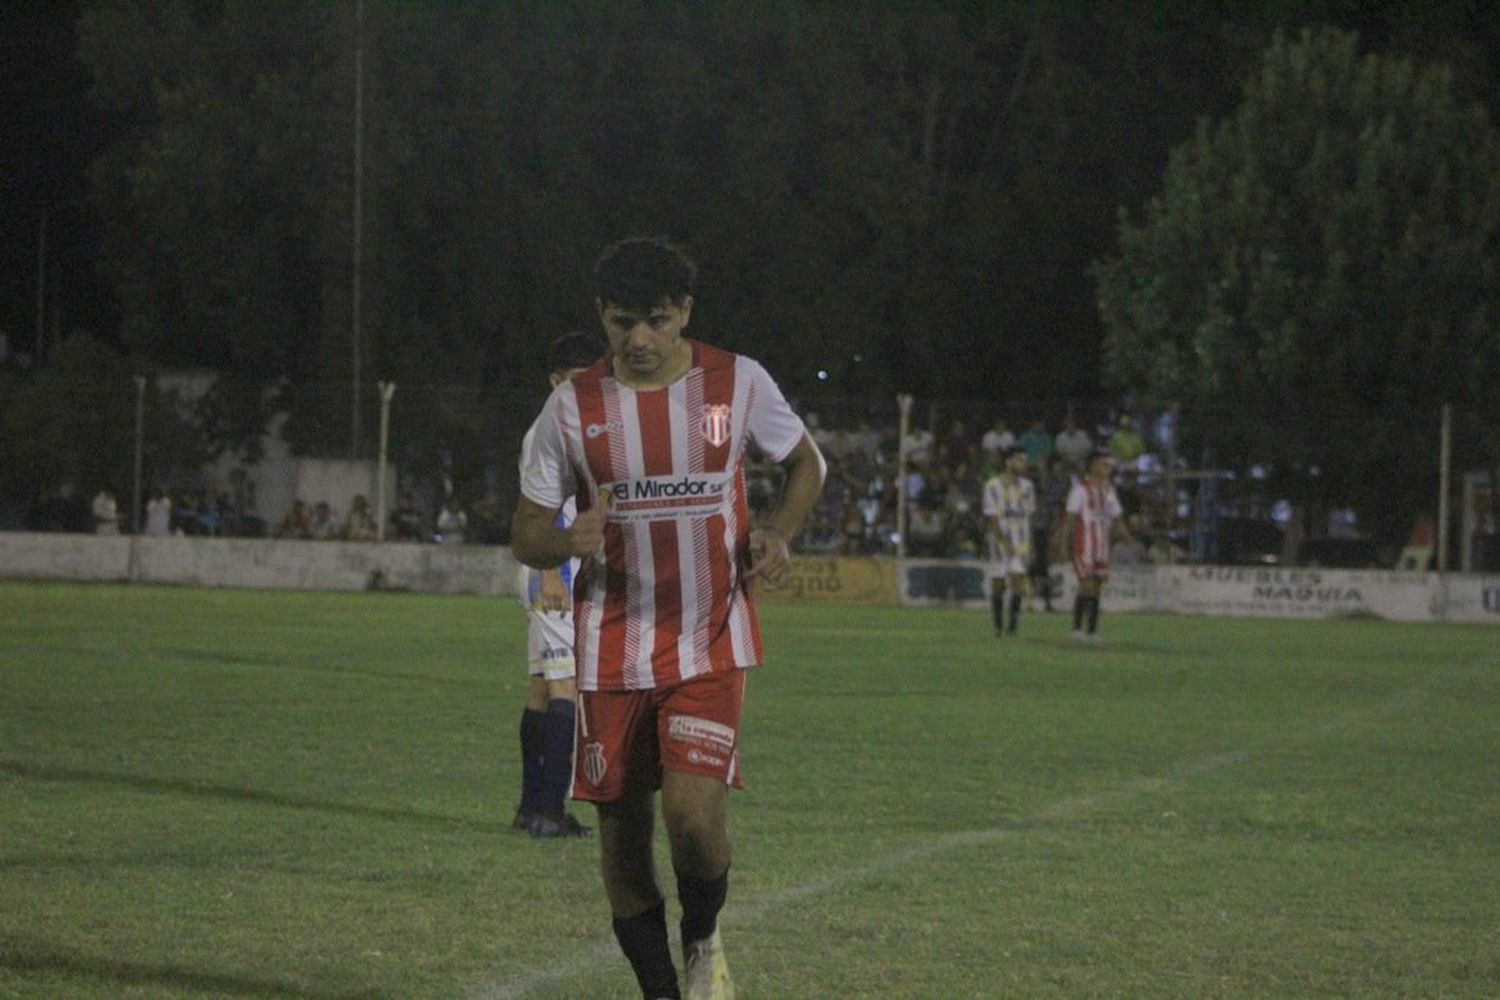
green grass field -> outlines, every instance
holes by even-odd
[[[749,787],[730,806],[737,856],[723,930],[742,998],[1361,996],[1500,996],[1500,631],[1358,620],[1311,623],[1106,616],[1100,647],[1072,647],[1063,616],[1031,616],[1021,642],[996,641],[982,613],[772,606],[763,611],[770,665],[750,679],[744,760]],[[0,596],[0,997],[634,997],[633,981],[610,937],[593,842],[539,842],[507,831],[519,781],[515,732],[524,686],[524,618],[512,602],[469,598],[7,584]]]

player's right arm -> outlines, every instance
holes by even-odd
[[[594,555],[603,544],[604,514],[600,505],[579,513],[570,525],[561,529],[555,525],[560,508],[550,509],[522,495],[512,522],[512,550],[517,560],[526,565],[541,569],[551,569],[572,558],[584,558]]]

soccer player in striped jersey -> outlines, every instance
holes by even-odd
[[[989,554],[991,566],[991,597],[992,617],[996,635],[1016,634],[1025,591],[1032,544],[1031,522],[1037,508],[1035,486],[1025,475],[1028,454],[1019,446],[1011,446],[1004,451],[1002,470],[986,482],[983,488],[983,510],[989,530]],[[1008,627],[1004,616],[1007,585],[1010,591]]]
[[[574,556],[584,558],[574,589],[579,696],[574,796],[597,803],[603,877],[617,939],[647,998],[680,997],[652,853],[657,789],[683,914],[680,927],[689,1000],[721,1000],[734,994],[716,923],[726,896],[731,852],[726,823],[728,786],[742,787],[738,755],[745,670],[762,662],[753,588],[784,583],[790,559],[788,546],[821,492],[825,467],[818,449],[768,373],[754,360],[683,337],[691,316],[696,267],[681,249],[661,239],[630,239],[606,248],[596,267],[596,309],[610,345],[611,356],[556,389],[535,423],[536,443],[513,525],[514,552],[525,564],[547,568]],[[750,447],[784,466],[788,475],[775,510],[751,525],[743,464]],[[569,495],[577,499],[579,514],[566,529],[553,522]]]
[[[1112,531],[1117,530],[1127,542],[1134,541],[1121,516],[1123,512],[1116,490],[1111,481],[1112,457],[1107,451],[1098,451],[1092,456],[1088,475],[1073,484],[1066,504],[1065,543],[1070,542],[1078,588],[1075,599],[1073,638],[1078,641],[1092,641],[1096,638],[1100,607],[1100,594],[1109,574]]]
[[[528,648],[529,688],[520,728],[523,768],[522,796],[512,826],[539,838],[572,838],[588,836],[590,830],[564,811],[572,777],[576,718],[574,639],[571,587],[580,560],[571,559],[552,569],[522,567],[517,590],[528,617]],[[599,338],[573,331],[556,339],[549,348],[549,379],[554,389],[597,361],[604,351]],[[568,497],[557,515],[555,526],[566,529],[576,515],[576,503]],[[520,465],[523,474],[534,453],[535,434],[529,431],[522,442]]]

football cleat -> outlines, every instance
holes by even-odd
[[[540,815],[533,817],[529,830],[530,835],[537,839],[580,839],[592,836],[591,828],[585,826],[570,815],[565,814],[556,819]]]
[[[711,936],[686,946],[686,985],[685,1000],[735,1000],[735,988],[728,968],[719,932],[717,928]]]
[[[533,814],[525,811],[518,807],[510,826],[511,830],[528,832],[537,817]]]

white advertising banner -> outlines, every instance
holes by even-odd
[[[1149,611],[1170,613],[1287,618],[1321,618],[1364,615],[1399,621],[1452,621],[1500,624],[1500,576],[1384,571],[1307,568],[1140,565],[1114,567],[1102,596],[1107,611]],[[987,607],[990,574],[983,562],[912,560],[902,566],[900,595],[907,604]],[[1064,610],[1071,608],[1077,584],[1072,572],[1054,569],[1052,576],[1053,605]]]

